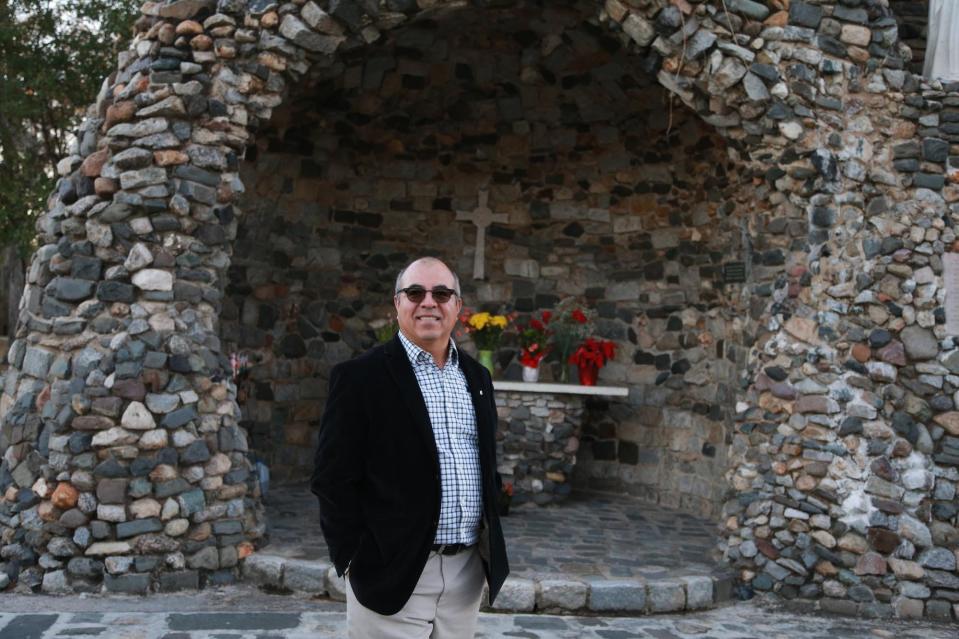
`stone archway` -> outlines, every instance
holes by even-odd
[[[743,329],[752,343],[728,459],[731,497],[724,509],[727,556],[755,588],[830,601],[833,609],[952,617],[948,594],[956,590],[955,513],[940,504],[954,486],[959,443],[947,369],[953,344],[935,307],[942,297],[941,256],[949,243],[956,198],[949,148],[956,135],[953,96],[922,92],[918,80],[900,70],[896,30],[883,1],[867,3],[867,26],[847,23],[834,3],[698,2],[606,0],[596,19],[649,61],[660,82],[730,141],[730,155],[751,175],[755,188],[747,222],[752,270]],[[3,559],[23,584],[54,590],[96,587],[105,556],[113,558],[106,588],[137,591],[196,584],[201,576],[226,581],[263,527],[259,504],[218,333],[218,312],[237,223],[238,161],[256,128],[269,120],[292,86],[315,69],[331,68],[422,11],[447,11],[466,3],[342,0],[283,4],[262,0],[181,0],[145,4],[137,38],[80,130],[75,154],[58,164],[62,180],[38,226],[39,249],[33,257],[2,399]],[[943,592],[925,602],[912,581]],[[835,578],[842,568],[859,574],[855,583]],[[886,502],[908,494],[904,512]]]
[[[619,342],[620,357],[602,373],[604,382],[631,387],[634,397],[593,413],[605,419],[588,425],[575,469],[578,486],[639,494],[646,500],[702,515],[719,513],[727,431],[731,426],[735,373],[747,358],[733,326],[740,285],[728,282],[723,268],[743,262],[743,234],[735,203],[742,181],[722,139],[685,107],[668,105],[667,94],[622,42],[590,23],[595,8],[587,2],[561,8],[469,9],[409,22],[344,62],[302,82],[258,134],[239,169],[246,188],[221,320],[223,347],[256,360],[239,402],[254,446],[267,458],[279,482],[309,478],[329,367],[372,346],[370,323],[388,316],[392,273],[419,252],[437,253],[461,272],[467,307],[533,313],[552,308],[563,297],[574,296],[594,309],[602,336]],[[573,470],[557,462],[550,480],[538,464],[536,481],[518,451],[542,435],[504,417],[501,447],[521,468],[503,476],[518,489],[513,503],[570,494]],[[507,217],[488,231],[486,281],[472,279],[473,228],[455,219],[458,211],[474,208],[481,189],[488,189],[491,206]],[[515,347],[508,342],[501,352],[503,377],[516,378]]]

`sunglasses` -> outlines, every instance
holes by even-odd
[[[444,304],[450,300],[452,296],[456,295],[455,291],[449,288],[442,286],[433,288],[429,290],[419,285],[415,285],[396,291],[397,295],[404,293],[411,302],[418,304],[424,300],[427,292],[431,293],[434,301],[439,304]]]

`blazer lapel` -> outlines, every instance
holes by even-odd
[[[438,453],[428,412],[411,364],[398,335],[385,345],[385,351],[388,369],[398,387],[404,402],[413,416],[418,431],[433,454],[433,458],[438,463]]]

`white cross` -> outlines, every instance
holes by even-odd
[[[486,229],[494,222],[504,223],[508,221],[508,214],[494,214],[488,206],[488,191],[483,189],[479,193],[479,206],[471,212],[467,211],[457,211],[456,221],[470,221],[477,226],[476,245],[474,256],[474,279],[482,280],[485,276],[485,247]]]

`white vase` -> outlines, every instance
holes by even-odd
[[[538,382],[539,376],[539,367],[522,366],[522,378],[524,382],[528,382],[533,383]]]

